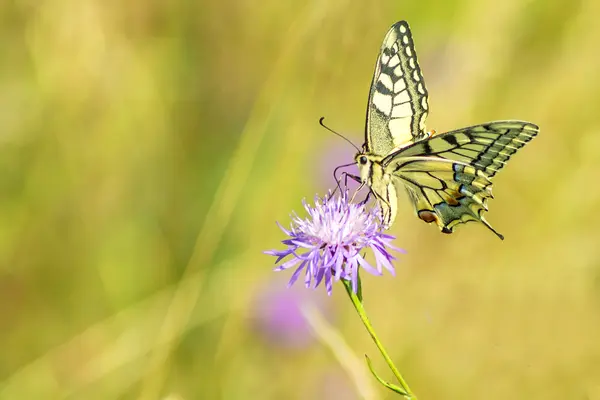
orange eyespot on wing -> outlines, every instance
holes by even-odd
[[[418,217],[422,220],[427,223],[437,222],[438,218],[436,214],[430,211],[426,210],[420,210],[418,213]]]

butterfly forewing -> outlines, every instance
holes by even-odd
[[[366,129],[366,151],[381,156],[386,156],[395,150],[427,137],[425,130],[425,122],[428,111],[428,95],[420,68],[418,64],[412,35],[407,22],[399,21],[391,27],[385,38],[376,64],[368,101]]]
[[[539,128],[534,124],[522,121],[496,121],[488,123],[477,125],[437,135],[425,141],[417,143],[391,155],[383,161],[384,165],[396,156],[407,157],[420,155],[425,156],[434,156],[459,161],[473,166],[482,171],[491,178],[501,169],[515,152],[537,135]]]

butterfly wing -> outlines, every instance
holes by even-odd
[[[419,217],[427,222],[436,222],[443,232],[451,233],[456,225],[473,220],[481,222],[503,239],[482,216],[487,209],[487,200],[492,197],[492,178],[506,163],[514,153],[537,135],[539,128],[533,124],[521,121],[498,121],[461,129],[438,135],[414,144],[387,157],[383,162],[387,172],[400,179],[406,186]]]
[[[496,121],[464,128],[434,136],[425,141],[417,143],[394,154],[405,156],[434,156],[462,162],[483,171],[490,179],[503,167],[513,154],[539,133],[539,126],[528,122],[512,120],[510,121]]]
[[[425,130],[425,122],[428,112],[428,94],[418,62],[411,31],[406,21],[399,21],[392,26],[385,37],[376,63],[375,70],[370,90],[367,111],[365,147],[366,152],[382,156],[387,156],[393,151],[427,137]]]

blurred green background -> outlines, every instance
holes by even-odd
[[[291,210],[301,210],[301,200],[332,187],[331,166],[352,161],[355,150],[317,125],[320,118],[361,145],[368,90],[379,46],[389,26],[401,18],[410,22],[430,96],[429,128],[440,132],[496,119],[523,119],[539,124],[542,132],[497,177],[488,220],[508,238],[503,242],[478,224],[463,225],[451,236],[418,220],[402,194],[394,242],[408,251],[397,264],[397,277],[364,277],[364,296],[373,324],[419,399],[600,399],[600,129],[598,119],[600,100],[600,4],[597,0],[561,1],[388,1],[375,3],[334,0],[326,2],[236,1],[209,2],[10,0],[0,2],[0,395],[1,399],[361,399],[396,398],[377,385],[365,368],[362,355],[368,352],[382,376],[392,379],[339,285],[332,297],[300,287],[284,290],[290,273],[272,273],[273,260],[261,251],[282,246],[276,219],[287,226]],[[297,304],[313,304],[309,327],[298,312]]]

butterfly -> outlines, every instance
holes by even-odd
[[[539,126],[528,122],[515,120],[494,121],[439,134],[434,131],[426,131],[425,122],[429,111],[428,94],[418,62],[411,32],[407,21],[399,21],[392,26],[385,37],[376,64],[369,95],[364,143],[362,149],[355,157],[361,175],[355,178],[363,185],[368,185],[380,207],[384,224],[387,228],[394,222],[397,212],[397,188],[404,186],[419,218],[428,223],[435,222],[443,233],[452,233],[457,225],[471,221],[481,222],[500,238],[505,238],[485,220],[483,213],[488,210],[487,200],[492,198],[492,178],[503,167],[513,154],[538,134]]]

